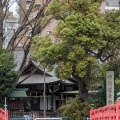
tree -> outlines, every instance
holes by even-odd
[[[62,115],[63,116],[68,117],[68,120],[83,120],[84,116],[85,118],[88,117],[89,117],[89,113],[90,107],[89,103],[85,102],[82,102],[81,98],[79,97],[81,96],[76,96],[76,97],[72,99],[67,101],[67,103],[59,108],[59,110]]]
[[[33,0],[30,2],[28,10],[26,10],[26,6],[24,5],[25,4],[21,5],[21,2],[27,2],[24,0],[0,0],[0,48],[0,58],[1,58],[0,62],[2,66],[0,66],[0,88],[0,99],[3,103],[2,99],[3,101],[4,96],[7,96],[11,91],[14,87],[15,86],[11,83],[16,83],[15,78],[17,81],[16,77],[20,77],[20,73],[22,73],[21,70],[22,71],[25,65],[31,42],[33,36],[34,36],[40,33],[41,31],[47,24],[50,20],[51,18],[48,17],[45,21],[43,18],[43,17],[47,16],[46,9],[51,0],[46,0],[43,5],[38,4],[41,6],[36,6],[36,0]],[[11,14],[10,9],[12,5],[15,1],[19,6],[20,8],[20,11],[18,12],[22,13],[20,17],[19,26],[14,32],[14,33],[9,41],[8,45],[6,49],[4,48],[3,50],[3,44],[7,35],[5,35],[4,24],[6,20],[9,20]],[[19,43],[22,43],[22,45],[24,52],[24,57],[21,66],[19,70],[19,74],[12,69],[16,66],[15,65],[13,61],[13,55],[11,54],[15,49]],[[25,37],[27,32],[29,32],[30,36],[27,38]],[[31,14],[35,13],[34,12],[36,13],[34,17],[35,18],[31,18]],[[18,74],[19,76],[17,76]]]
[[[75,80],[78,81],[79,87],[79,91],[80,95],[84,101],[87,100],[87,96],[88,92],[87,88],[88,82],[89,84],[93,77],[94,78],[99,79],[100,75],[100,74],[97,69],[97,66],[98,68],[100,62],[104,62],[114,55],[115,53],[119,48],[119,40],[120,36],[118,28],[115,28],[115,26],[119,25],[119,17],[115,15],[112,13],[115,17],[110,17],[111,13],[108,14],[101,14],[98,9],[100,6],[101,1],[93,0],[58,0],[53,0],[48,8],[48,12],[47,13],[59,21],[58,25],[54,34],[57,40],[56,44],[51,40],[49,36],[43,37],[38,36],[33,38],[33,42],[31,48],[32,58],[33,58],[38,61],[42,64],[43,63],[47,66],[45,67],[54,70],[58,78],[64,80],[70,77]],[[115,18],[117,19],[112,19]],[[113,26],[110,25],[112,24]]]
[[[16,65],[14,59],[14,55],[8,52],[8,51],[4,49],[3,50],[1,46],[0,48],[0,107],[3,107],[4,99],[4,97],[7,97],[15,87],[15,81],[17,78],[19,74],[19,72],[15,70]]]

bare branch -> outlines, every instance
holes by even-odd
[[[36,66],[36,68],[27,76],[22,80],[16,84],[18,85],[25,81],[25,80],[35,73],[35,72],[39,67],[40,66]]]
[[[3,6],[6,6],[9,2],[11,0],[4,0],[3,2]]]
[[[34,5],[34,2],[32,2],[30,6],[30,8],[27,12],[25,16],[23,21],[24,21],[21,26],[20,26],[12,37],[8,44],[7,48],[9,49],[7,50],[13,51],[13,47],[12,47],[17,37],[21,32],[23,30],[29,25],[32,24],[26,20],[29,19],[25,17],[29,17],[30,14]]]
[[[6,1],[8,0],[4,0],[3,7],[5,10],[3,16],[3,20],[4,20],[6,16],[8,11],[9,11],[9,9],[13,4],[13,2],[10,6],[9,4],[10,0]]]
[[[74,8],[72,9],[76,11],[76,7],[75,9],[71,4],[69,0],[68,0],[68,4],[69,4],[71,8]]]
[[[35,0],[32,0],[32,1],[27,12],[27,14],[19,2],[17,1],[20,7],[24,14],[24,18],[22,22],[23,24],[27,22],[29,22],[29,17],[32,11],[33,7],[35,3]]]
[[[104,62],[110,58],[110,57],[114,56],[114,52],[113,54],[109,54],[108,56],[103,59],[100,57],[100,61],[103,62]]]

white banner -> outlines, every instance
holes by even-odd
[[[106,78],[106,99],[107,105],[114,104],[114,71],[107,71]]]

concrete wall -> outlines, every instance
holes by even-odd
[[[106,5],[106,6],[115,7],[119,7],[119,4],[120,0],[107,0],[105,1]],[[108,2],[109,5],[107,5]]]

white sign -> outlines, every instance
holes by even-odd
[[[107,105],[114,104],[114,71],[107,71],[106,78],[106,97]]]

